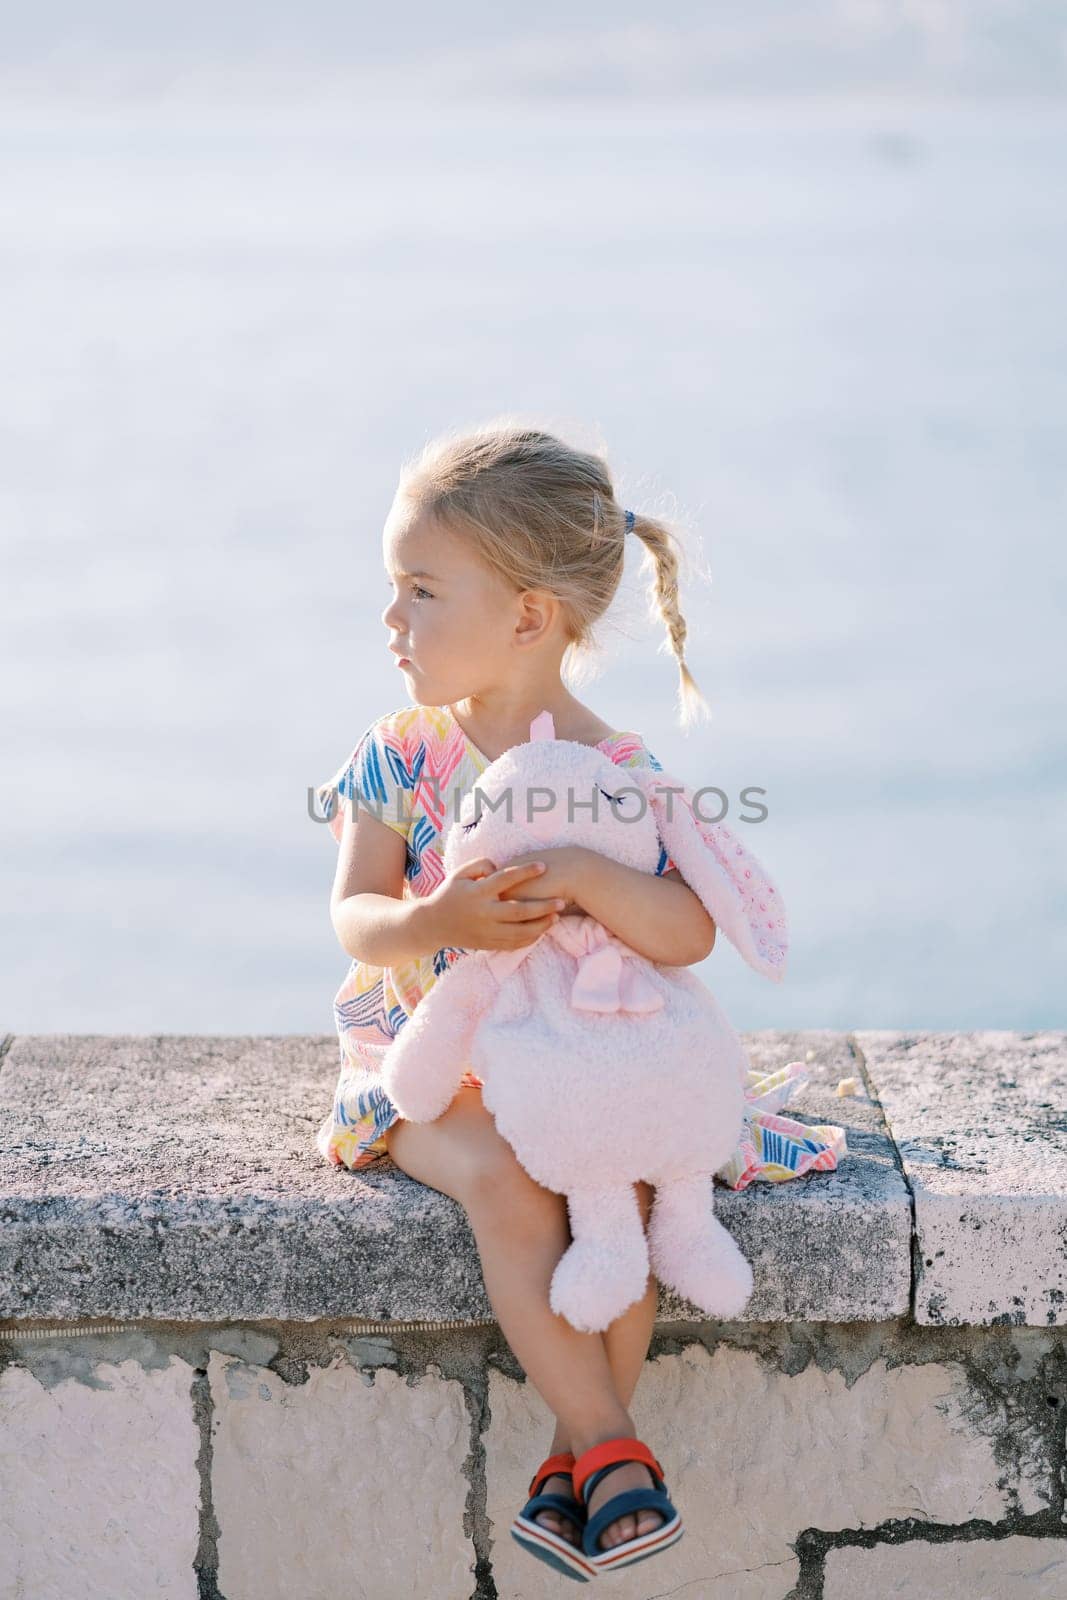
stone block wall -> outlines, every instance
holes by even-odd
[[[361,1600],[540,1600],[576,1586],[528,1557],[506,1530],[551,1439],[552,1419],[492,1320],[463,1210],[384,1163],[357,1175],[316,1166],[307,1143],[333,1061],[324,1039],[37,1038],[4,1041],[0,1062],[0,1600],[277,1600],[343,1593]],[[751,1319],[712,1323],[661,1293],[659,1323],[631,1409],[639,1432],[659,1455],[687,1531],[663,1556],[603,1578],[623,1600],[889,1600],[1062,1600],[1067,1594],[1067,1320],[1063,1292],[1067,1262],[1067,1035],[749,1034],[747,1035],[752,1056],[767,1066],[812,1051],[813,1089],[790,1113],[848,1125],[849,1153],[836,1172],[721,1195],[721,1213],[753,1259],[758,1289]],[[846,1071],[861,1077],[862,1095],[836,1099],[832,1089]]]

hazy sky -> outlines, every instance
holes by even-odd
[[[328,1032],[344,961],[326,911],[335,850],[305,814],[306,786],[329,778],[371,720],[406,699],[385,648],[380,533],[402,459],[440,428],[513,410],[607,451],[621,493],[699,533],[714,582],[684,586],[688,660],[716,720],[690,739],[674,725],[675,672],[644,616],[644,580],[627,573],[628,619],[586,701],[614,727],[640,729],[663,764],[693,782],[764,786],[772,813],[755,846],[790,908],[796,959],[778,991],[717,949],[708,976],[736,1026],[1062,1026],[1067,940],[1063,728],[1067,371],[1062,306],[1067,257],[1067,6],[1027,4],[721,3],[651,22],[633,6],[427,9],[362,14],[340,4],[147,7],[104,1],[9,9],[0,61],[0,368],[0,524],[8,602],[0,638],[0,708],[5,718],[2,1011],[12,1030]]]
[[[754,93],[880,93],[1057,97],[1067,94],[1067,7],[1041,0],[729,0],[710,7],[689,1],[654,19],[639,0],[584,5],[579,16],[568,0],[542,0],[534,13],[479,0],[450,5],[414,4],[403,10],[310,0],[299,8],[273,0],[239,0],[223,6],[199,0],[172,7],[147,7],[135,0],[100,0],[90,8],[71,0],[7,9],[0,80],[5,99],[53,93],[87,99],[228,92],[241,96],[267,84],[284,97],[333,79],[369,93],[447,100],[521,95],[595,98],[623,94],[680,97]]]

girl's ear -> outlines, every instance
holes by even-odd
[[[775,886],[754,855],[723,823],[706,822],[694,811],[692,790],[663,769],[635,768],[625,774],[641,788],[654,813],[661,841],[690,888],[698,895],[712,919],[753,969],[776,983],[784,977],[788,945],[788,929],[785,908]]]

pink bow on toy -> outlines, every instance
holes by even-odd
[[[664,999],[641,968],[633,964],[643,959],[592,917],[565,916],[545,932],[542,938],[554,938],[566,952],[576,957],[578,965],[570,997],[573,1008],[604,1012],[652,1012],[663,1008]],[[517,968],[540,940],[515,950],[490,952],[487,956],[487,965],[500,982]]]

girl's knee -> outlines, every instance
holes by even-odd
[[[511,1146],[494,1130],[492,1136],[478,1142],[468,1153],[463,1180],[464,1202],[468,1207],[481,1206],[493,1207],[513,1213],[520,1208],[527,1211],[548,1211],[565,1207],[565,1198],[544,1188],[535,1181],[521,1164]]]

